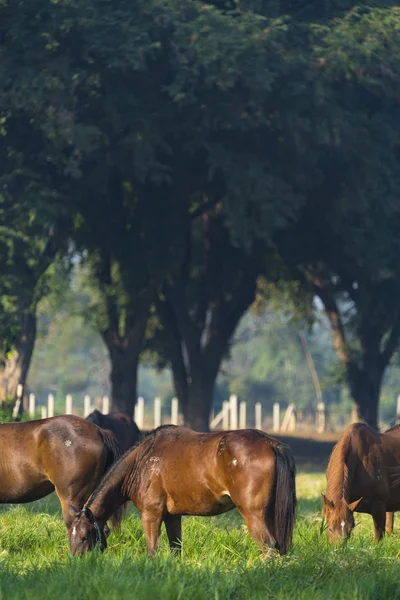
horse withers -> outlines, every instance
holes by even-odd
[[[0,424],[0,503],[27,503],[43,498],[55,490],[61,503],[62,511],[65,524],[69,528],[77,510],[81,509],[109,467],[121,456],[122,452],[114,435],[79,417],[68,415],[32,421]],[[121,511],[116,513],[110,521],[117,526],[122,515]]]
[[[120,412],[107,414],[104,414],[96,409],[86,417],[86,419],[104,429],[107,429],[113,432],[119,443],[123,452],[124,452],[134,445],[138,443],[141,438],[141,434],[137,425],[129,415]]]
[[[275,547],[283,556],[290,547],[295,519],[296,496],[294,460],[288,447],[261,431],[249,429],[214,433],[198,433],[188,428],[173,426],[161,426],[153,431],[134,449],[127,453],[116,463],[93,493],[82,511],[77,513],[69,533],[71,555],[80,554],[92,549],[98,541],[102,549],[106,546],[103,530],[105,522],[116,508],[130,499],[140,512],[146,539],[148,555],[152,558],[157,550],[161,524],[164,522],[171,550],[179,552],[182,536],[181,515],[213,516],[221,514],[237,507],[244,519],[251,535],[262,551]]]
[[[380,433],[361,423],[354,423],[347,428],[333,449],[326,472],[327,484],[326,495],[322,494],[323,502],[322,514],[327,523],[329,541],[349,538],[354,527],[354,511],[372,515],[375,529],[375,540],[380,542],[385,532],[386,512],[400,511],[400,436],[394,432]]]

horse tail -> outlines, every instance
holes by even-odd
[[[283,444],[279,443],[273,446],[276,458],[276,480],[274,522],[275,536],[280,554],[282,555],[286,554],[290,546],[292,539],[296,513],[296,503],[297,505],[295,480],[296,470],[294,459],[288,447]]]
[[[123,454],[122,450],[113,432],[110,430],[100,428],[101,436],[107,450],[107,456],[103,476],[109,469]],[[125,512],[127,508],[127,501],[119,507],[116,510],[110,518],[110,523],[114,530],[119,528]]]
[[[105,462],[104,474],[110,468],[112,464],[118,460],[122,455],[123,453],[119,443],[115,435],[111,430],[105,429],[100,428],[100,433],[104,444],[105,444],[107,451],[106,464]]]

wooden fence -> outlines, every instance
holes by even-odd
[[[216,415],[213,410],[210,419],[210,430],[220,429],[224,430],[251,427],[272,432],[291,433],[302,431],[314,431],[322,433],[328,430],[341,430],[356,419],[355,413],[347,414],[343,413],[340,419],[335,417],[335,426],[332,418],[323,402],[319,402],[314,409],[303,411],[296,410],[295,404],[291,403],[282,411],[279,403],[273,403],[272,412],[263,410],[261,402],[257,402],[250,412],[245,401],[238,401],[237,395],[231,395],[229,400],[223,402],[221,409]],[[146,405],[143,397],[139,397],[135,406],[133,418],[141,430],[152,429],[162,424],[169,423],[178,425],[183,423],[183,418],[179,411],[177,398],[172,398],[169,410],[162,410],[161,399],[156,396],[152,406]],[[65,399],[64,414],[78,414],[85,417],[97,408],[104,414],[110,413],[110,402],[108,396],[93,399],[88,395],[84,395],[83,410],[74,407],[72,395],[68,394]],[[54,416],[55,399],[53,395],[49,393],[46,405],[40,405],[40,417],[44,418]],[[33,417],[37,416],[36,396],[31,392],[28,399],[28,412]],[[19,385],[17,401],[14,408],[14,416],[17,416],[22,400],[22,386]],[[400,420],[400,396],[398,396],[396,419]]]

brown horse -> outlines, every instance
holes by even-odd
[[[374,522],[376,541],[380,541],[384,535],[386,511],[391,512],[400,510],[400,437],[397,431],[379,433],[362,423],[356,423],[348,427],[333,449],[326,473],[327,483],[326,495],[322,494],[324,504],[322,513],[327,522],[329,540],[334,541],[343,538],[349,538],[354,525],[353,511],[371,514]]]
[[[112,431],[117,439],[122,450],[124,452],[139,442],[141,435],[139,428],[130,416],[124,413],[113,413],[106,415],[95,409],[92,413],[87,416],[86,419],[104,429],[108,429]]]
[[[391,534],[393,533],[394,521],[394,512],[387,512],[386,515],[386,526],[385,524],[386,533]],[[400,440],[400,424],[398,424],[394,426],[385,431],[384,434],[385,434],[393,432],[397,432],[399,437],[399,442]]]
[[[71,507],[80,510],[107,470],[122,454],[114,435],[81,418],[69,415],[64,415],[36,421],[0,424],[0,503],[28,503],[47,496],[55,490],[60,500],[65,524],[69,527],[75,515]],[[123,513],[119,512],[113,515],[112,523],[117,526]]]
[[[284,555],[290,546],[295,518],[296,495],[295,488],[295,464],[289,449],[277,440],[260,431],[251,429],[213,433],[198,433],[190,429],[170,425],[156,428],[134,449],[124,455],[107,474],[89,499],[82,511],[78,512],[69,533],[71,555],[81,554],[93,548],[98,541],[101,549],[105,548],[104,524],[117,506],[130,499],[140,511],[146,539],[148,555],[152,558],[157,548],[161,524],[165,524],[171,550],[181,550],[181,515],[212,516],[227,512],[236,506],[246,522],[249,532],[262,551],[269,547],[275,547]]]

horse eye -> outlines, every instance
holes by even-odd
[[[82,538],[82,542],[85,542],[89,539],[87,538],[89,537],[85,536],[83,537]]]
[[[329,527],[328,530],[330,533],[333,533],[333,528],[331,527]]]

